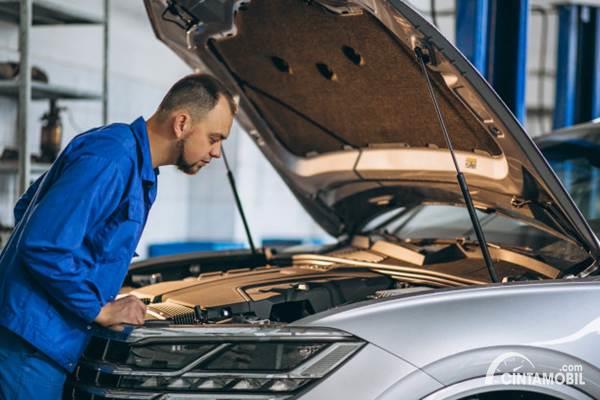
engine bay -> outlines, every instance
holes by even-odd
[[[289,323],[310,315],[346,304],[365,300],[395,296],[444,287],[462,287],[489,283],[487,272],[477,245],[439,243],[420,247],[408,244],[357,236],[347,245],[319,253],[298,253],[286,258],[273,258],[264,265],[253,268],[232,268],[203,273],[200,266],[190,266],[187,275],[181,279],[164,280],[159,272],[149,277],[138,273],[128,279],[135,284],[123,288],[120,295],[133,294],[147,304],[147,324],[183,325],[206,324],[254,324]],[[557,269],[525,254],[493,247],[492,252],[499,272],[504,280],[543,279],[557,277]]]
[[[147,312],[147,319],[172,321],[177,324],[212,323],[249,323],[262,324],[274,322],[286,323],[350,302],[361,300],[379,291],[394,288],[395,283],[393,279],[377,273],[338,268],[332,271],[319,271],[304,267],[292,267],[282,268],[266,266],[253,270],[235,270],[216,274],[212,273],[201,275],[197,278],[176,282],[164,282],[131,292],[148,303]]]

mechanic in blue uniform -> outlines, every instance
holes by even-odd
[[[158,166],[175,165],[186,174],[195,174],[213,158],[220,158],[222,141],[228,137],[236,107],[232,97],[217,80],[207,75],[196,74],[185,77],[176,83],[165,96],[156,112],[146,121],[141,117],[130,124],[114,124],[90,130],[75,137],[43,176],[35,182],[19,200],[14,210],[15,229],[0,257],[0,400],[60,399],[66,374],[74,369],[88,341],[93,324],[118,330],[125,324],[139,325],[144,323],[145,305],[134,296],[115,299],[126,275],[128,267],[157,193]]]

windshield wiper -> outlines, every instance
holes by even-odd
[[[436,114],[455,167],[457,180],[464,198],[474,230],[476,234],[481,251],[492,282],[496,283],[499,282],[495,268],[490,254],[485,236],[480,224],[466,180],[458,164],[452,143],[445,124],[437,99],[435,95],[426,64],[431,61],[430,57],[425,55],[420,47],[416,47],[415,50],[416,55],[427,83],[428,90],[434,106]]]
[[[577,274],[576,277],[580,278],[584,278],[595,275],[597,274],[600,266],[598,262],[599,261],[594,260],[591,265],[590,265],[582,271]]]

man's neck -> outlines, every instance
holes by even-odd
[[[166,131],[164,126],[165,122],[159,120],[155,113],[146,121],[149,144],[153,167],[156,168],[160,166],[172,164],[171,155],[171,143],[160,133]]]

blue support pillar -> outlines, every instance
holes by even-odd
[[[529,0],[456,0],[456,40],[457,46],[490,83],[519,120],[524,121],[526,111],[525,96],[527,41],[527,32],[529,16]]]
[[[575,5],[565,5],[559,7],[559,27],[558,40],[557,63],[557,72],[555,96],[555,106],[553,118],[553,128],[556,129],[562,127],[574,125],[575,115],[575,99],[577,75],[577,66],[576,62],[577,58],[578,28],[579,7]]]
[[[591,107],[591,119],[600,118],[600,7],[596,7],[593,9],[594,27],[592,37],[595,38],[594,54],[592,64],[593,62],[593,69],[594,73],[591,87],[593,88],[592,92]]]
[[[489,20],[489,0],[458,0],[456,3],[456,42],[457,46],[481,73],[486,77],[488,59],[487,54],[487,50],[489,34],[488,24]]]
[[[553,125],[555,129],[566,127],[600,117],[600,8],[581,5],[561,5],[559,9],[559,28],[556,87],[555,108],[553,118]]]

